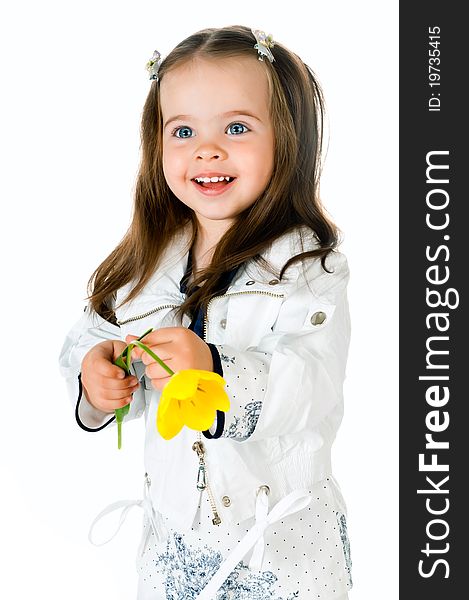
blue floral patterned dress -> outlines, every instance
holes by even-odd
[[[244,600],[343,599],[351,585],[351,563],[345,516],[331,507],[336,505],[338,489],[333,478],[328,478],[311,489],[312,501],[305,510],[284,518],[265,532],[265,551],[261,570],[249,569],[250,552],[238,564],[218,590],[213,600]],[[137,561],[139,576],[138,600],[194,600],[218,569],[223,560],[241,540],[254,523],[254,518],[231,526],[223,524],[213,526],[211,508],[205,495],[201,495],[198,513],[190,531],[180,531],[176,524],[164,519],[162,540],[156,541],[148,523],[144,524],[144,537],[147,541]]]

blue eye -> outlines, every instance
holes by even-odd
[[[234,123],[230,125],[229,125],[227,129],[228,132],[232,135],[238,135],[249,131],[248,127],[241,123]]]
[[[173,133],[174,136],[177,137],[184,139],[187,138],[192,137],[192,129],[189,127],[185,126],[181,126],[181,127],[176,128]]]
[[[185,126],[180,126],[173,129],[172,135],[178,138],[182,139],[186,139],[194,136],[194,133],[191,127]],[[227,131],[230,135],[239,135],[250,131],[248,127],[241,123],[233,123],[228,126]]]

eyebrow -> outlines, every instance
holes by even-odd
[[[235,110],[226,112],[215,116],[224,118],[227,117],[237,116],[241,115],[250,117],[255,119],[260,122],[262,122],[260,118],[255,115],[248,110]],[[181,114],[172,117],[167,120],[164,125],[164,129],[171,123],[175,121],[182,121],[189,120],[194,117],[190,115]]]

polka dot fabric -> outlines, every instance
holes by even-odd
[[[306,508],[273,524],[266,530],[263,562],[260,571],[254,571],[248,567],[252,551],[248,552],[218,591],[213,600],[285,600],[302,599],[341,600],[347,597],[347,590],[351,589],[350,555],[341,498],[333,478],[328,478],[317,484],[310,490],[311,502]],[[144,522],[144,536],[148,536],[148,541],[137,561],[139,580],[138,600],[194,600],[222,562],[254,524],[254,518],[232,525],[221,523],[218,527],[212,524],[213,516],[205,493],[202,497],[193,525],[189,531],[181,531],[167,519],[163,518],[164,532],[161,541],[156,541],[153,532],[149,535],[148,524]]]

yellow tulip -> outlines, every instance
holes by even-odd
[[[184,425],[194,430],[201,431],[207,430],[213,423],[216,415],[216,410],[227,412],[230,407],[228,395],[224,389],[225,381],[221,376],[210,371],[191,369],[187,369],[174,374],[163,388],[157,413],[157,430],[165,440],[169,440],[179,433]]]
[[[114,362],[129,375],[130,371],[132,349],[137,346],[147,353],[169,373],[170,379],[163,388],[157,413],[157,429],[164,439],[169,440],[179,433],[184,425],[198,431],[205,431],[213,424],[217,410],[227,412],[230,407],[229,399],[224,389],[225,381],[221,376],[213,372],[204,370],[188,369],[175,373],[149,348],[140,340],[153,330],[151,329],[128,345]],[[128,414],[130,406],[128,405],[115,411],[118,428],[118,448],[121,448],[121,428],[124,417]]]

